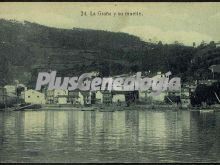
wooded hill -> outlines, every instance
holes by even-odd
[[[159,71],[166,72],[171,71],[173,75],[180,76],[183,81],[191,81],[197,79],[207,79],[212,77],[211,71],[207,68],[214,64],[220,64],[220,49],[215,42],[206,43],[202,42],[197,46],[185,46],[177,41],[172,44],[164,44],[161,42],[155,43],[145,42],[135,36],[124,33],[118,33],[105,31],[85,29],[76,28],[70,29],[61,29],[49,27],[25,21],[26,22],[9,21],[1,19],[0,22],[0,86],[10,83],[17,79],[22,83],[33,85],[36,81],[37,70],[56,70],[62,76],[78,76],[82,73],[93,71],[99,71],[101,76],[122,74],[139,71],[146,72],[150,71],[152,75]],[[218,73],[214,78],[219,78]]]

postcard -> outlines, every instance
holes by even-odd
[[[0,2],[0,163],[220,163],[220,13],[220,2],[214,2],[61,2]]]

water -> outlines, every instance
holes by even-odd
[[[135,110],[131,111],[103,112],[96,111],[92,112],[86,111],[37,111],[15,112],[0,112],[0,162],[220,162],[220,113],[204,113],[184,111],[177,112],[169,111],[142,111]]]

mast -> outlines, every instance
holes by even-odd
[[[214,93],[215,95],[219,103],[220,103],[220,100],[217,94],[216,93],[215,91]]]

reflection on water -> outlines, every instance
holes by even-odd
[[[131,111],[106,112],[72,111],[37,111],[15,112],[0,112],[0,162],[220,162],[220,113],[205,113],[182,111],[178,112],[168,111],[164,112],[160,111],[140,111],[135,110]]]

